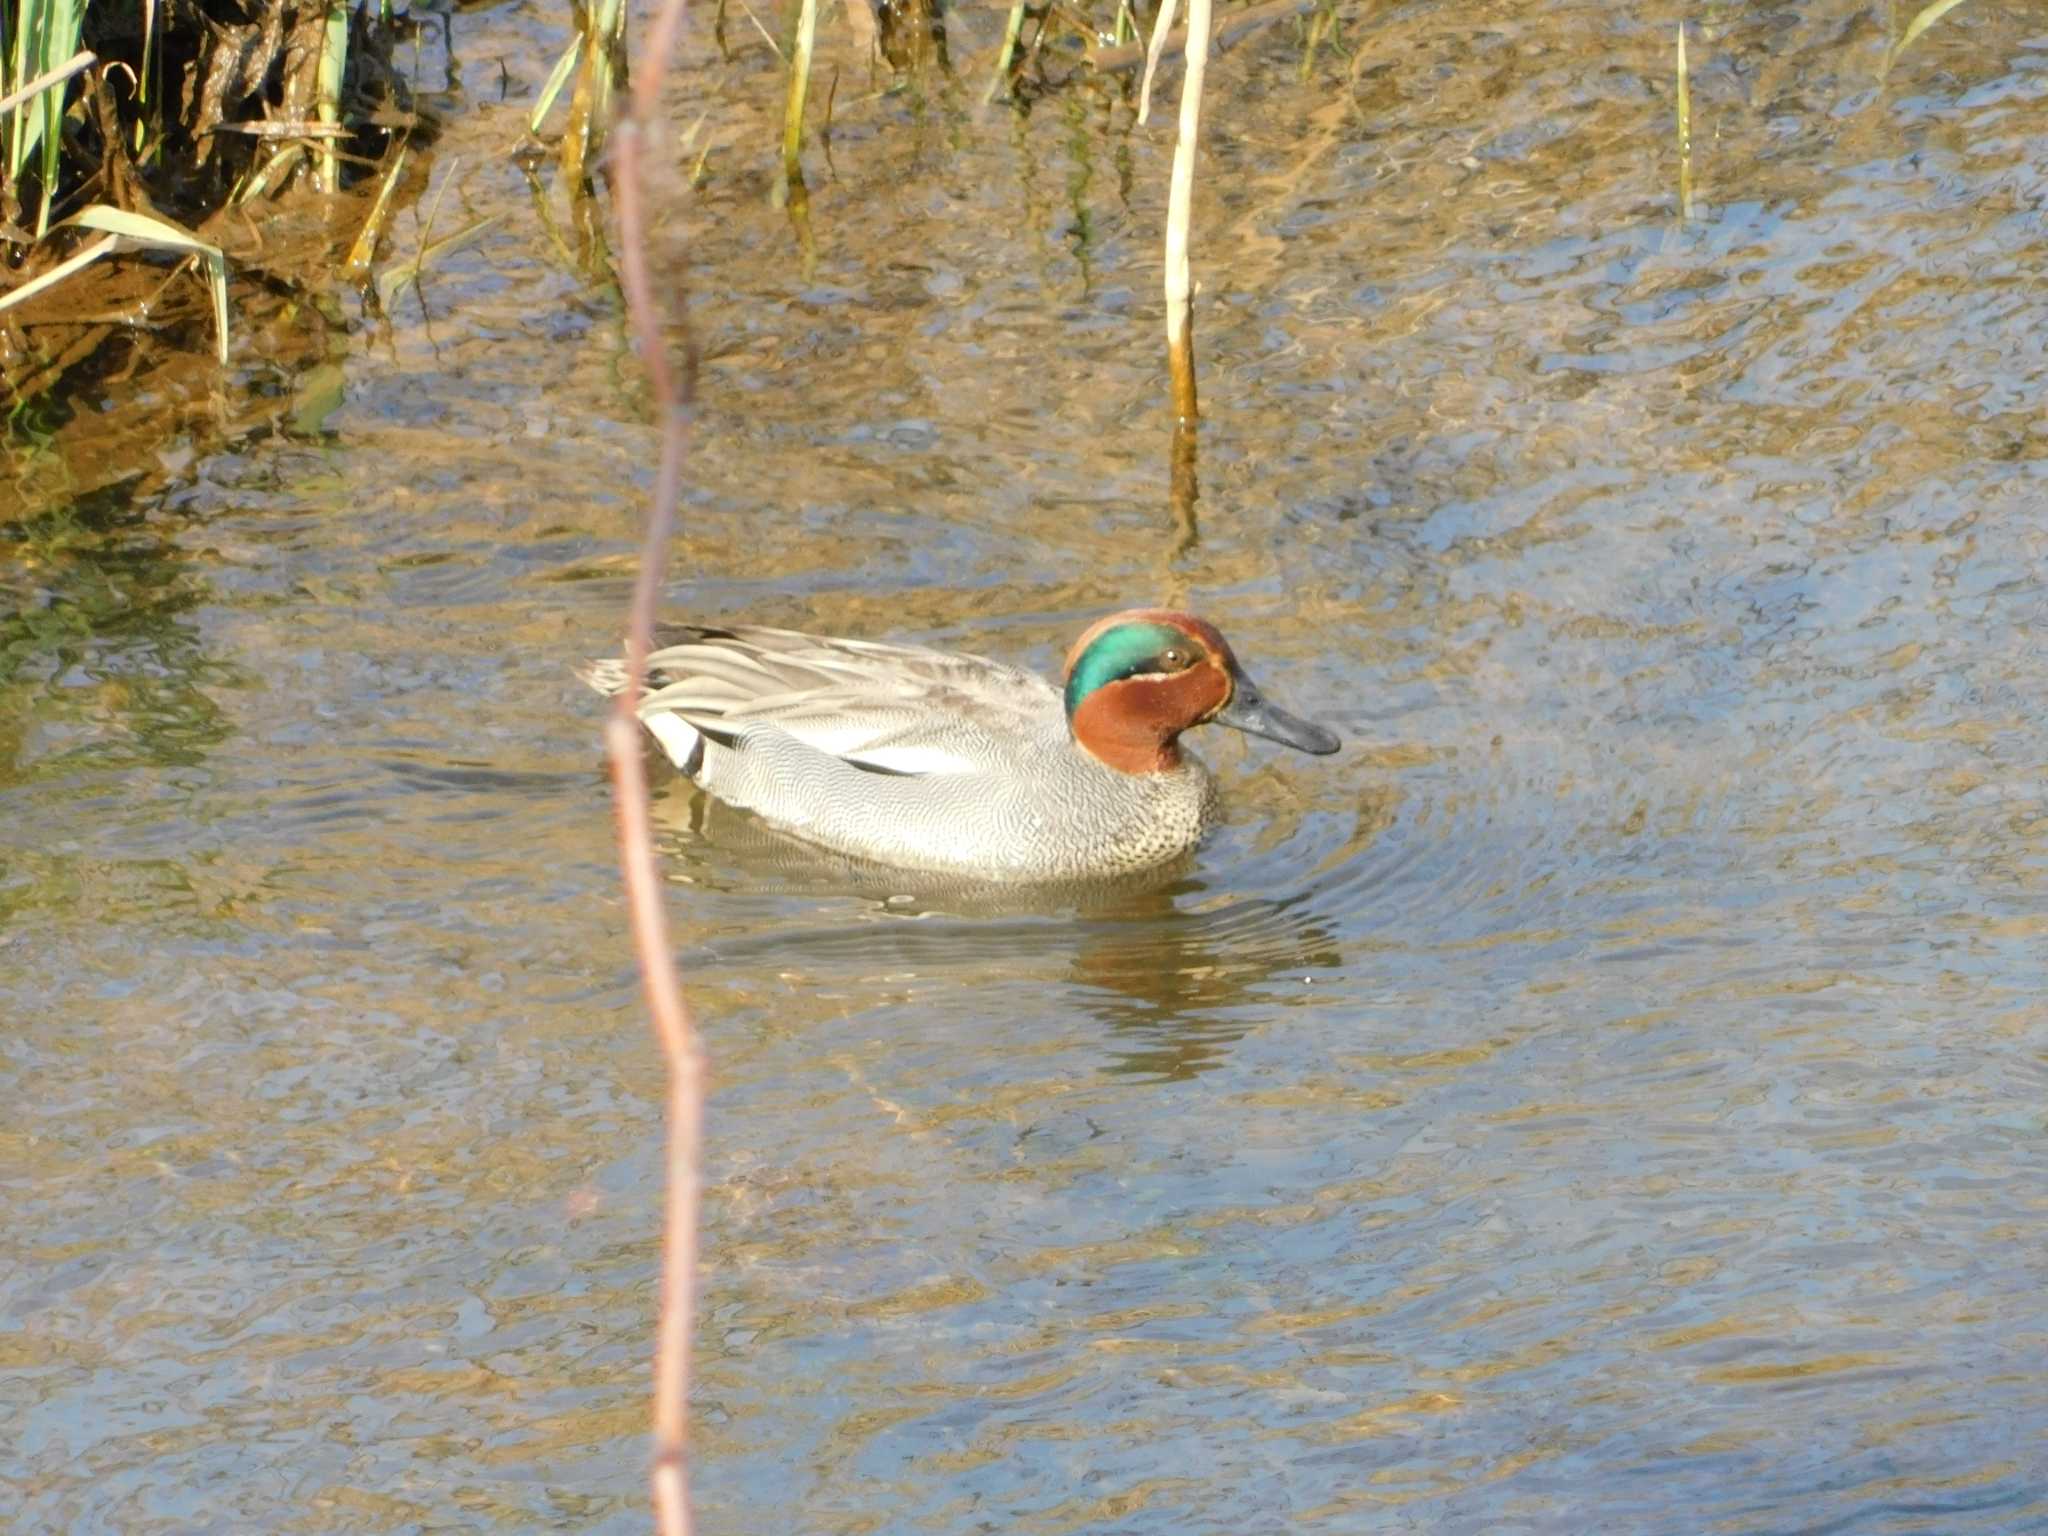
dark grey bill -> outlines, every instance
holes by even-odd
[[[1236,677],[1233,697],[1227,705],[1213,717],[1214,721],[1247,733],[1269,739],[1312,754],[1325,755],[1336,752],[1342,744],[1337,735],[1325,728],[1296,716],[1265,699],[1249,679],[1240,674]]]

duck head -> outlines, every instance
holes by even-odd
[[[1065,708],[1074,740],[1108,766],[1133,774],[1167,771],[1180,765],[1178,736],[1189,727],[1212,721],[1318,755],[1337,751],[1339,737],[1268,702],[1242,670],[1224,637],[1209,623],[1186,613],[1163,609],[1133,609],[1103,618],[1084,632],[1069,651],[1065,667]]]

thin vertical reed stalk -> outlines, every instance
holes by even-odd
[[[984,104],[992,102],[1002,91],[1008,79],[1020,35],[1026,8],[1023,4],[1015,4],[1009,10],[1004,37],[994,73],[983,96]]]
[[[392,197],[408,158],[408,146],[401,141],[393,154],[372,207],[351,247],[343,269],[350,281],[360,283],[368,279],[376,248],[390,210]]]
[[[663,0],[647,35],[645,68],[636,72],[628,112],[617,128],[613,149],[621,251],[621,277],[637,347],[647,374],[662,434],[661,462],[645,532],[626,640],[627,685],[620,692],[605,732],[615,792],[622,870],[634,944],[651,1018],[667,1067],[666,1203],[653,1410],[652,1502],[661,1536],[690,1536],[692,1521],[688,1489],[688,1400],[695,1303],[706,1064],[671,950],[650,824],[637,700],[643,686],[657,602],[666,568],[694,404],[697,348],[685,324],[683,366],[677,371],[666,349],[646,242],[644,147],[682,20],[686,0]]]
[[[614,93],[624,76],[623,44],[626,6],[623,0],[582,0],[575,8],[580,37],[585,44],[577,59],[576,82],[572,92],[561,150],[563,177],[573,196],[581,195],[588,181],[590,166],[601,151],[607,124],[611,119]],[[558,90],[560,82],[550,82]]]
[[[1152,34],[1147,47],[1139,94],[1137,121],[1141,126],[1148,122],[1151,89],[1156,70],[1172,31],[1177,8],[1177,0],[1159,0]]]
[[[1679,164],[1679,211],[1682,221],[1693,218],[1693,182],[1691,116],[1689,93],[1689,74],[1685,25],[1680,21],[1677,34],[1676,71],[1677,76],[1676,105]]]
[[[1298,75],[1299,83],[1306,84],[1312,75],[1318,51],[1323,41],[1335,27],[1335,12],[1328,4],[1319,4],[1312,16],[1307,29],[1303,53]]]
[[[0,16],[0,43],[7,55],[0,63],[0,90],[14,99],[7,127],[6,181],[16,186],[34,156],[39,162],[40,198],[35,230],[37,240],[47,233],[59,181],[70,64],[81,52],[84,6],[81,0],[22,0]]]
[[[329,8],[324,27],[322,49],[317,63],[315,114],[320,122],[333,125],[341,121],[340,96],[346,69],[349,34],[349,9],[345,0],[335,0]],[[316,151],[317,179],[319,190],[330,193],[339,191],[339,160],[333,138],[322,138]]]
[[[1171,174],[1166,234],[1164,284],[1168,357],[1176,422],[1188,426],[1199,418],[1191,321],[1192,286],[1188,246],[1196,155],[1199,139],[1202,92],[1210,42],[1211,0],[1188,0],[1186,69],[1181,97],[1179,126]]]
[[[160,66],[160,51],[156,39],[157,0],[142,0],[143,30],[140,63],[136,78],[136,99],[139,110],[133,129],[132,151],[139,155],[145,148],[151,128],[161,122],[160,92],[152,83]]]
[[[793,199],[803,192],[804,185],[801,162],[803,123],[817,28],[817,0],[802,0],[797,33],[791,60],[783,137],[783,163],[787,191]]]
[[[1193,550],[1199,542],[1197,507],[1200,492],[1197,471],[1198,427],[1194,422],[1176,421],[1171,438],[1169,460],[1169,504],[1174,514],[1176,529],[1175,542],[1168,556],[1170,575],[1172,563]],[[1177,601],[1168,606],[1181,606]]]

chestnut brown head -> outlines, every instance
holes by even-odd
[[[1341,743],[1333,733],[1267,702],[1243,672],[1222,634],[1204,620],[1171,609],[1137,609],[1115,614],[1092,625],[1070,649],[1065,670],[1065,707],[1075,741],[1108,765],[1129,773],[1161,772],[1179,765],[1178,736],[1190,726],[1213,721],[1315,754],[1334,753]]]

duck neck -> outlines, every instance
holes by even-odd
[[[1179,734],[1221,701],[1210,697],[1216,684],[1192,671],[1170,679],[1125,679],[1105,684],[1091,692],[1071,711],[1069,722],[1074,741],[1104,764],[1123,773],[1141,775],[1171,772],[1183,766]]]

